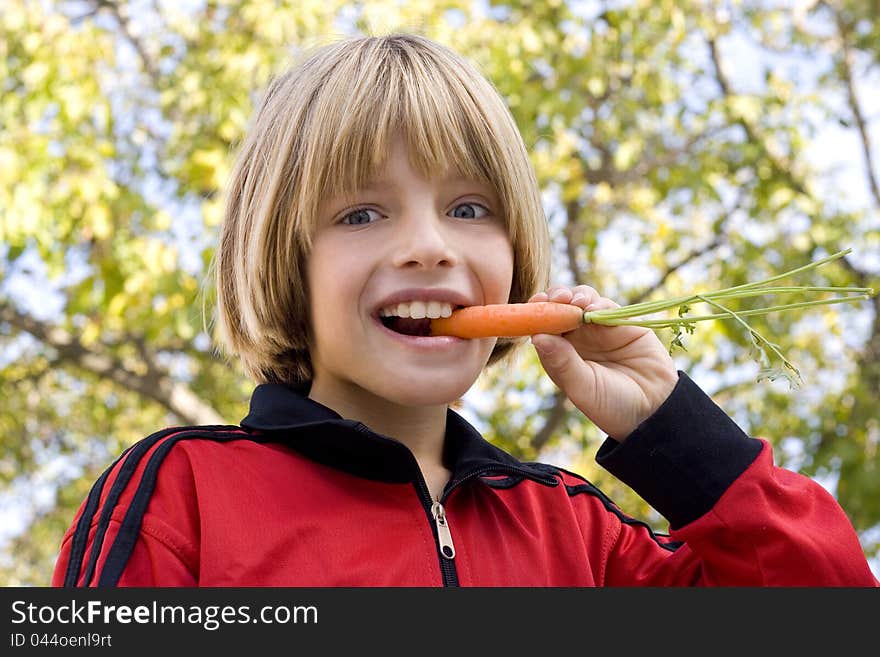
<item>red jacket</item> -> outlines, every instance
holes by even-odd
[[[52,582],[54,586],[622,586],[749,585],[877,586],[852,526],[835,499],[811,479],[774,466],[769,444],[747,437],[684,373],[668,401],[621,444],[609,439],[599,450],[597,461],[630,486],[670,521],[670,536],[654,534],[645,523],[629,518],[588,481],[564,469],[540,463],[523,463],[487,442],[456,412],[448,411],[445,460],[453,475],[437,505],[431,498],[412,453],[404,446],[307,398],[305,389],[266,383],[255,388],[249,414],[239,426],[176,427],[160,431],[133,445],[99,478],[64,537]]]

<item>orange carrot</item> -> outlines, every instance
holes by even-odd
[[[583,310],[576,306],[564,303],[552,302],[534,302],[530,303],[498,304],[465,307],[454,311],[450,317],[431,319],[431,335],[436,336],[445,335],[463,338],[508,337],[528,336],[540,333],[559,334],[573,330],[583,323]]]

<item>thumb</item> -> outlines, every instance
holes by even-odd
[[[571,389],[575,390],[579,387],[576,380],[580,375],[580,371],[583,361],[573,345],[567,340],[557,335],[539,334],[532,336],[531,341],[537,352],[543,366],[547,374],[556,385],[564,391]]]

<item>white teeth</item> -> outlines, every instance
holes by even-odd
[[[401,303],[380,309],[379,314],[380,317],[388,317],[390,316],[411,318],[415,319],[428,318],[448,317],[452,314],[454,306],[450,303],[438,301],[413,301],[406,303]]]
[[[410,317],[414,319],[420,319],[426,317],[426,303],[418,301],[415,301],[410,303]]]

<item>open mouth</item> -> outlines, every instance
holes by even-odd
[[[411,336],[430,336],[431,332],[430,325],[431,319],[427,318],[415,319],[407,317],[400,317],[390,316],[379,318],[383,325],[387,328],[398,333]]]

